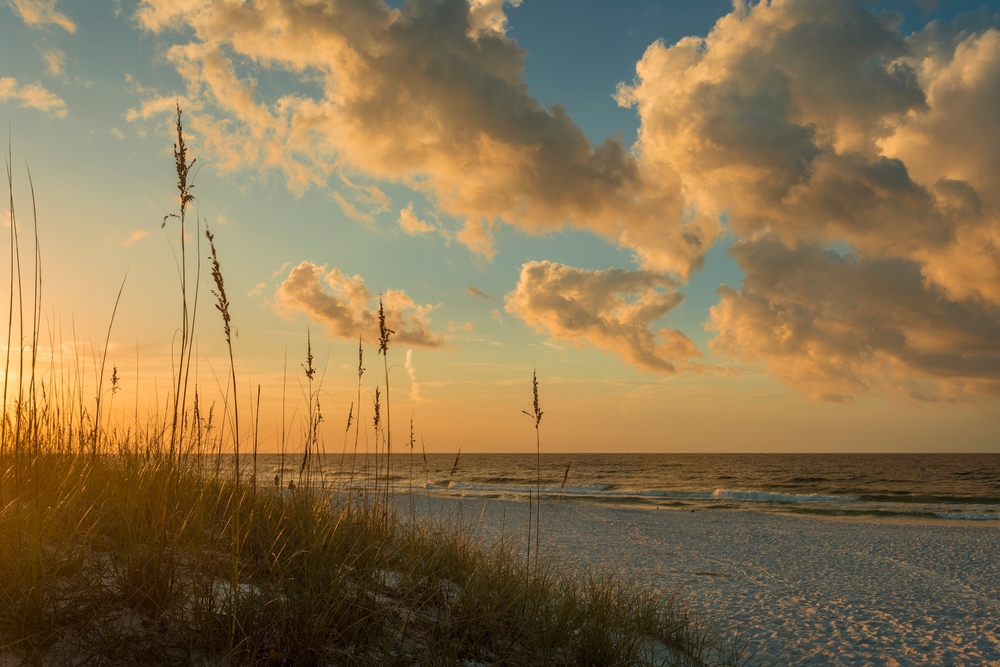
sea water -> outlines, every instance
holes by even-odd
[[[394,455],[386,473],[386,459],[329,455],[311,460],[305,483],[327,485],[370,485],[377,475],[382,485],[387,478],[393,491],[468,498],[528,500],[529,493],[566,503],[599,503],[663,509],[724,511],[732,510],[927,521],[1000,521],[1000,454],[541,454],[510,454],[414,455]],[[283,465],[270,455],[259,460],[261,476],[280,473],[283,480],[301,475],[298,457],[287,457]]]

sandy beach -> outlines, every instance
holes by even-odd
[[[753,512],[649,510],[597,504],[563,502],[552,524],[552,505],[543,506],[543,545],[549,540],[550,553],[562,563],[611,568],[636,576],[665,592],[678,590],[692,610],[749,634],[758,658],[778,665],[891,666],[916,665],[1000,665],[1000,526],[963,523],[955,525],[836,520]],[[461,500],[464,519],[479,523],[484,534],[522,531],[528,504],[510,501]],[[459,501],[445,500],[444,511],[453,511]]]

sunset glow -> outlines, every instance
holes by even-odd
[[[14,199],[0,206],[6,231],[16,218],[25,305],[32,300],[33,185],[40,253],[42,331],[37,364],[46,377],[76,377],[93,397],[117,291],[128,273],[110,335],[103,391],[118,373],[109,411],[122,424],[166,414],[181,319],[179,222],[173,146],[179,105],[196,185],[187,223],[189,262],[202,258],[192,373],[204,404],[226,401],[229,357],[213,295],[204,228],[212,230],[231,305],[238,400],[244,415],[254,415],[259,384],[262,450],[276,450],[283,418],[294,434],[304,409],[307,329],[316,355],[327,451],[339,450],[349,409],[357,417],[358,338],[365,350],[360,419],[370,421],[376,383],[386,390],[377,340],[380,298],[392,336],[388,356],[394,434],[406,441],[410,418],[429,452],[534,452],[531,375],[538,369],[546,452],[999,452],[1000,421],[1000,12],[980,3],[864,3],[846,0],[774,0],[770,3],[552,2],[537,0],[133,0],[79,3],[53,0],[10,0],[0,5],[0,113],[9,127]]]

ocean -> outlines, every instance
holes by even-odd
[[[566,503],[594,503],[677,510],[742,511],[928,521],[1000,521],[1000,454],[541,454],[462,454],[456,463],[455,455],[394,455],[390,477],[394,490],[439,496],[527,501],[529,493],[540,487],[542,498]],[[374,469],[374,457],[357,457],[352,473],[350,461],[338,455],[328,455],[311,465],[310,483],[328,485],[357,483]],[[258,462],[261,477],[274,476],[280,469],[278,457],[266,456]],[[299,472],[298,457],[287,457],[282,476],[294,479]]]

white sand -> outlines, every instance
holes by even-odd
[[[636,575],[665,592],[679,590],[691,608],[752,635],[751,647],[759,650],[756,656],[780,665],[888,666],[905,665],[1000,666],[1000,525],[899,524],[827,519],[749,512],[651,510],[577,503],[561,504],[549,548],[555,557],[573,564],[611,566]],[[496,534],[503,523],[509,533],[524,530],[527,503],[490,500],[482,514],[482,530]],[[462,502],[465,520],[478,521],[485,501],[468,499]],[[543,510],[544,545],[552,514],[548,503]]]

